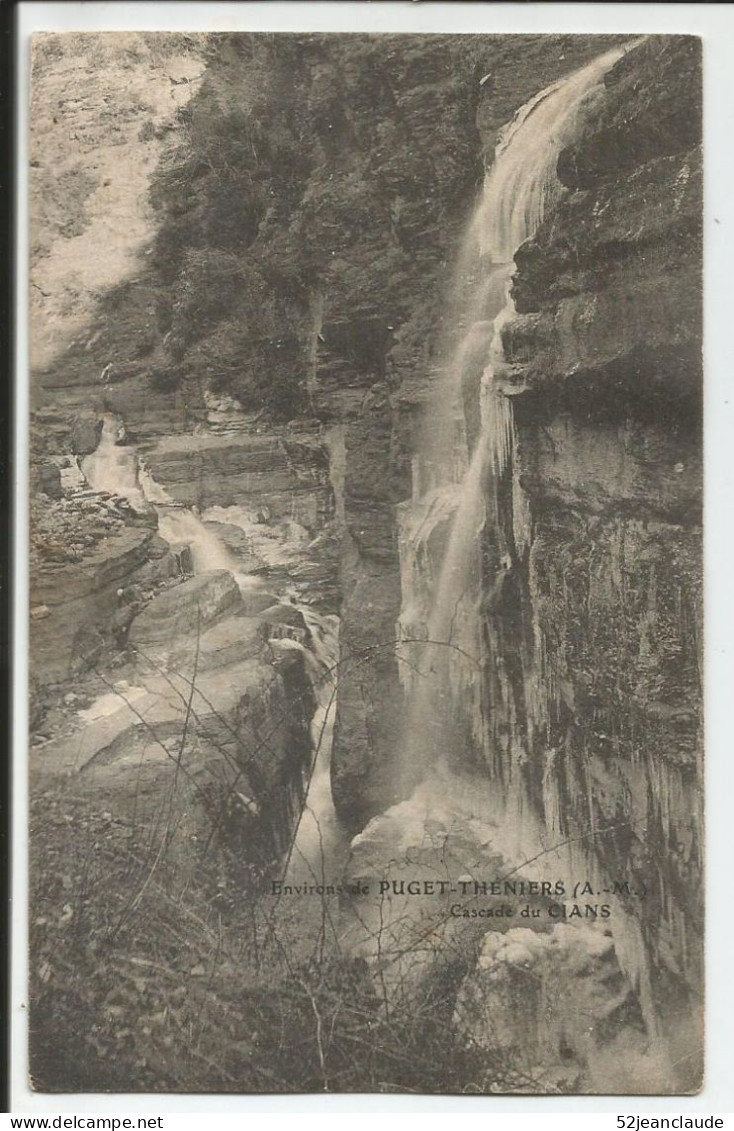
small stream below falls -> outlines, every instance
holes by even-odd
[[[330,774],[333,731],[336,708],[336,666],[338,662],[339,617],[321,613],[298,601],[293,591],[283,594],[283,603],[301,613],[309,631],[308,644],[286,638],[278,641],[279,647],[301,651],[315,694],[317,707],[310,727],[315,755],[303,811],[287,863],[286,881],[290,883],[333,883],[343,869],[348,842],[333,805]],[[158,534],[173,546],[189,545],[194,574],[224,569],[233,575],[246,602],[254,593],[277,590],[270,577],[248,573],[225,541],[205,526],[209,511],[202,517],[178,503],[153,477],[133,445],[126,443],[124,423],[118,416],[106,413],[97,450],[82,461],[82,472],[92,489],[123,497],[135,508],[154,508],[158,516]],[[303,551],[303,544],[287,545],[273,533],[253,523],[245,507],[211,508],[211,520],[231,524],[259,546],[266,546],[264,557],[280,567]],[[119,708],[119,696],[110,693],[84,713],[88,721]]]

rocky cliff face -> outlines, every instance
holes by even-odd
[[[327,454],[318,436],[280,436],[274,430],[266,435],[250,434],[202,435],[163,439],[155,446],[144,450],[146,464],[156,480],[180,503],[202,509],[214,506],[229,507],[245,503],[255,508],[265,508],[276,518],[288,517],[315,532],[328,523],[334,512]]]
[[[136,295],[136,280],[151,228],[149,180],[174,128],[175,115],[195,91],[204,66],[202,37],[130,33],[121,36],[43,35],[34,38],[31,152],[32,282],[30,294],[33,380],[31,395],[31,609],[32,687],[39,689],[64,682],[119,644],[141,603],[185,575],[185,567],[156,534],[156,515],[134,511],[123,498],[92,492],[80,471],[80,461],[96,449],[102,431],[102,413],[110,407],[110,387],[99,376],[117,360],[115,342],[129,333],[129,323],[120,327],[113,298],[110,310],[104,305],[113,291]],[[171,431],[188,425],[186,413],[171,397],[165,404],[148,389],[138,399],[140,416]],[[142,343],[149,329],[150,312],[138,307],[137,343]],[[128,410],[135,406],[135,390],[128,385],[121,399]],[[122,591],[134,597],[120,601]]]
[[[588,838],[587,851],[608,875],[625,876],[647,894],[638,915],[656,969],[655,994],[663,1012],[671,983],[682,984],[697,998],[702,877],[701,772],[701,299],[700,46],[697,40],[652,41],[626,56],[607,77],[605,98],[577,143],[560,157],[559,174],[570,190],[535,238],[519,250],[513,291],[519,315],[504,329],[505,367],[498,377],[515,410],[514,498],[505,496],[500,527],[513,556],[508,596],[484,621],[485,638],[496,676],[486,686],[486,712],[490,748],[501,749],[518,723],[528,759],[520,774],[539,817],[562,837]],[[498,533],[488,526],[485,535],[485,587],[497,577]]]
[[[79,492],[87,498],[67,497],[56,507],[45,506],[43,519],[38,519],[34,529],[35,548],[31,572],[31,641],[34,680],[40,685],[61,684],[98,660],[105,651],[119,644],[139,604],[163,587],[181,579],[186,569],[177,556],[144,520],[135,521],[114,501],[97,499],[92,491]]]
[[[590,876],[599,891],[627,884],[634,897],[616,901],[615,952],[634,1018],[617,1017],[609,1032],[647,1048],[642,1078],[668,1078],[651,1053],[659,1028],[680,1022],[688,1044],[673,1051],[688,1067],[670,1086],[695,1087],[699,1069],[696,1047],[700,993],[702,867],[701,760],[701,223],[699,43],[682,40],[647,40],[612,69],[577,141],[560,155],[558,173],[567,190],[537,234],[517,251],[513,291],[516,313],[503,326],[504,362],[495,367],[495,384],[510,415],[511,456],[504,476],[487,475],[479,609],[483,674],[460,673],[453,742],[445,757],[464,784],[474,782],[471,800],[445,781],[454,823],[422,812],[422,793],[392,809],[394,784],[372,738],[352,779],[344,771],[350,755],[337,752],[336,794],[348,814],[367,806],[387,808],[355,843],[353,861],[374,877],[390,869],[407,842],[413,860],[434,835],[463,846],[477,834],[466,829],[486,810],[487,842],[523,871],[536,852],[560,861],[558,846],[569,845],[564,874]],[[462,995],[474,1003],[468,1029],[481,1044],[487,1016],[512,1018],[527,994],[502,982],[504,970],[485,993],[470,974]],[[613,1058],[599,1015],[592,1025],[600,1040],[592,1049],[537,1050],[537,1058],[562,1073],[564,1057],[588,1090],[597,1070],[610,1085]],[[421,578],[403,573],[402,609],[436,583],[445,547],[445,523],[437,510],[413,564]],[[478,372],[463,388],[469,436],[480,417]],[[410,450],[411,432],[402,419],[393,433]],[[481,840],[466,873],[480,875]],[[394,920],[403,932],[411,929],[410,908]],[[410,405],[415,395],[408,382],[402,404]]]
[[[397,797],[394,769],[404,703],[401,671],[394,647],[402,603],[396,507],[411,495],[411,440],[434,375],[463,326],[452,299],[454,260],[462,226],[480,182],[482,153],[490,152],[498,130],[533,92],[588,58],[609,42],[583,37],[560,37],[552,43],[531,37],[477,40],[470,37],[439,37],[386,51],[382,42],[367,40],[347,67],[337,55],[319,69],[313,91],[342,93],[339,115],[343,124],[338,158],[321,137],[326,167],[352,165],[346,193],[359,192],[362,179],[376,178],[381,215],[370,214],[361,240],[344,249],[318,293],[316,331],[310,362],[309,395],[318,414],[343,423],[345,473],[343,493],[345,539],[341,568],[341,669],[332,768],[334,796],[342,819],[354,831]],[[340,247],[345,219],[352,229],[357,215],[339,212],[324,235],[328,246]],[[375,246],[383,246],[382,271],[386,262],[393,267],[380,292],[369,269]],[[382,89],[379,122],[374,118],[374,88],[364,89],[368,60],[374,68],[370,82]],[[428,133],[424,125],[429,107],[434,125]]]
[[[264,869],[286,849],[303,801],[306,772],[311,756],[310,722],[314,709],[313,693],[301,653],[269,642],[261,619],[248,617],[240,591],[228,570],[204,572],[156,595],[131,621],[124,663],[118,662],[113,675],[102,667],[95,682],[77,683],[80,694],[67,695],[69,709],[63,718],[56,713],[54,737],[36,741],[31,764],[35,792],[59,787],[74,797],[104,798],[117,820],[134,820],[153,829],[166,795],[174,796],[184,812],[190,833],[234,839],[243,860]],[[186,838],[177,827],[179,867],[196,868],[196,853],[187,856]],[[90,687],[96,687],[101,693],[83,708]],[[33,641],[34,655],[43,655],[39,641]]]
[[[154,823],[157,800],[187,780],[192,831],[225,825],[244,853],[260,867],[285,851],[300,813],[312,746],[308,725],[316,707],[302,655],[287,644],[307,639],[306,625],[273,627],[273,607],[287,590],[333,609],[337,539],[331,527],[334,506],[328,459],[318,424],[303,422],[262,434],[256,413],[247,416],[233,398],[212,396],[204,372],[186,372],[182,383],[159,377],[170,325],[161,326],[161,281],[149,268],[158,221],[149,193],[157,168],[186,130],[185,108],[197,92],[211,54],[209,36],[132,34],[121,36],[41,36],[34,46],[33,194],[33,406],[31,424],[31,709],[37,791],[44,791],[47,779],[67,774],[66,795],[105,796],[116,813],[135,803],[137,758],[145,779],[146,819]],[[92,472],[109,421],[117,420],[100,483]],[[215,550],[214,561],[195,560],[190,544],[198,538]],[[187,714],[187,672],[202,698]],[[243,596],[233,578],[235,573],[252,575],[253,588]],[[216,798],[226,777],[239,786]],[[183,775],[176,769],[173,749],[182,754]],[[206,513],[202,522],[187,507]],[[150,498],[166,503],[157,512]]]
[[[32,326],[32,363],[35,371],[51,371],[65,350],[77,347],[88,359],[92,348],[110,348],[99,325],[89,329],[89,313],[108,291],[136,275],[150,230],[150,205],[147,197],[151,174],[174,128],[176,111],[187,103],[203,75],[203,36],[127,33],[110,35],[52,34],[33,37],[33,94],[30,169],[33,276],[30,298]]]

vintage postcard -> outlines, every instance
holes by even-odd
[[[30,138],[31,279],[30,532],[30,1075],[38,1093],[435,1093],[484,1095],[695,1094],[703,1084],[702,421],[701,40],[684,35],[127,32],[37,34],[33,39]]]

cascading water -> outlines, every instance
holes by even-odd
[[[562,190],[556,174],[557,159],[562,149],[577,135],[589,94],[598,88],[603,76],[630,47],[626,45],[611,49],[574,73],[551,84],[522,107],[500,134],[492,165],[485,183],[483,195],[473,221],[473,238],[478,239],[483,252],[494,262],[509,262],[522,242],[531,237],[540,225],[544,215],[558,199]]]
[[[433,395],[414,464],[413,499],[399,510],[403,605],[398,631],[400,641],[426,641],[421,645],[403,644],[401,669],[408,699],[400,768],[403,785],[421,779],[429,767],[441,764],[468,726],[476,738],[481,666],[480,615],[480,534],[485,522],[496,520],[497,489],[511,462],[513,428],[511,402],[496,390],[493,371],[502,360],[502,327],[515,314],[510,289],[515,250],[532,236],[561,191],[555,172],[560,151],[577,133],[585,107],[609,69],[627,50],[620,45],[545,89],[524,105],[500,135],[492,165],[460,252],[457,282],[465,308],[459,319],[467,327]],[[480,376],[480,424],[472,453],[463,402],[467,384]],[[498,586],[509,563],[508,552],[499,552]]]
[[[502,329],[515,313],[511,292],[514,253],[536,230],[563,190],[555,176],[559,154],[580,130],[586,108],[599,91],[604,75],[631,45],[614,48],[532,98],[502,132],[460,255],[460,279],[465,289],[461,339],[435,391],[413,464],[413,498],[397,508],[403,601],[398,633],[406,707],[398,777],[403,797],[415,788],[407,807],[428,816],[449,804],[455,814],[491,830],[491,845],[509,864],[532,876],[583,875],[602,885],[602,873],[589,845],[564,838],[559,814],[562,805],[555,751],[549,751],[543,775],[543,818],[527,796],[523,771],[527,748],[511,719],[500,749],[491,749],[494,738],[482,689],[489,678],[498,686],[509,679],[502,656],[489,650],[481,628],[528,542],[528,512],[513,469],[514,430],[511,398],[499,391],[495,374],[503,362]],[[616,953],[641,1004],[650,1034],[657,1032],[644,944],[638,923],[621,912],[615,934]],[[480,421],[473,446],[463,410],[469,380],[480,403]],[[503,494],[510,490],[510,523],[503,522]],[[483,761],[483,776],[472,776],[472,761]],[[494,561],[482,561],[491,543]]]
[[[335,884],[340,878],[348,842],[334,807],[331,790],[330,767],[333,730],[336,711],[336,699],[338,651],[338,618],[318,616],[306,606],[296,606],[303,616],[309,631],[310,647],[302,648],[318,704],[311,725],[315,757],[302,816],[296,833],[284,881],[290,884]],[[288,642],[297,647],[302,647],[295,642]]]
[[[103,426],[98,445],[95,451],[82,460],[82,470],[87,481],[94,490],[117,495],[127,499],[133,506],[142,507],[147,502],[139,480],[137,456],[134,449],[121,443],[125,434],[124,426],[119,418],[108,412],[103,419]]]
[[[303,812],[293,844],[288,866],[288,881],[322,882],[325,875],[335,875],[342,863],[346,842],[333,805],[330,778],[331,747],[335,712],[335,696],[339,622],[336,616],[322,616],[306,605],[293,605],[301,613],[308,630],[309,647],[296,641],[280,640],[277,645],[301,650],[316,695],[317,707],[311,726],[315,757]],[[120,417],[110,413],[104,415],[102,431],[97,449],[83,461],[82,470],[92,489],[126,498],[135,509],[153,507],[157,513],[159,534],[172,545],[187,544],[190,549],[195,573],[226,569],[233,575],[244,595],[263,586],[263,579],[243,571],[236,557],[219,537],[209,529],[198,515],[177,503],[153,477],[134,447],[124,443],[125,429]],[[211,508],[213,520],[225,521],[262,542],[269,540],[253,527],[250,512],[242,508]],[[268,558],[279,561],[278,548],[274,544],[269,550]],[[294,551],[284,552],[281,547],[280,557],[288,563]]]
[[[262,582],[241,570],[238,561],[221,539],[207,529],[203,521],[191,510],[180,505],[156,482],[132,445],[124,444],[125,429],[119,417],[109,413],[104,415],[102,431],[97,449],[83,460],[82,469],[88,482],[96,491],[107,492],[126,498],[132,506],[139,509],[152,506],[158,514],[160,535],[173,545],[186,543],[190,548],[194,569],[197,573],[213,570],[229,570],[243,590],[259,586]]]

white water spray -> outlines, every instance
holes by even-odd
[[[112,493],[127,499],[134,508],[144,509],[152,506],[158,513],[160,535],[172,545],[189,545],[195,573],[217,570],[229,570],[242,589],[250,589],[261,585],[260,580],[242,571],[236,558],[221,539],[216,536],[193,511],[180,505],[157,483],[134,447],[124,443],[125,429],[121,419],[112,413],[106,413],[103,419],[103,428],[97,449],[83,460],[82,469],[88,482],[96,491]]]
[[[82,470],[87,481],[95,491],[111,493],[125,498],[135,507],[141,508],[145,506],[146,500],[138,476],[138,462],[135,448],[121,442],[125,439],[124,427],[120,419],[112,413],[106,413],[103,419],[103,426],[98,445],[95,451],[82,460]]]
[[[447,471],[462,461],[442,459],[438,465],[424,442],[414,463],[430,491],[416,491],[399,513],[403,608],[399,629],[402,639],[425,640],[424,644],[405,645],[407,706],[400,767],[403,786],[421,782],[404,808],[427,814],[435,810],[437,797],[448,804],[456,819],[485,824],[491,846],[507,861],[531,875],[555,868],[554,874],[601,876],[592,840],[568,839],[562,834],[560,788],[553,750],[548,752],[543,780],[543,818],[529,800],[521,767],[525,756],[517,734],[504,735],[502,749],[487,748],[491,728],[484,717],[481,693],[485,655],[480,633],[491,580],[481,562],[483,528],[491,523],[496,560],[494,589],[501,589],[504,571],[512,565],[506,538],[524,546],[528,539],[526,508],[517,505],[517,484],[509,480],[513,503],[512,535],[501,530],[499,490],[512,470],[514,434],[511,399],[498,391],[495,375],[504,360],[502,329],[516,314],[510,291],[513,257],[521,243],[531,238],[563,190],[555,177],[558,155],[582,127],[584,113],[607,71],[630,47],[617,47],[542,92],[524,106],[503,131],[460,257],[464,265],[471,259],[471,248],[485,267],[468,302],[470,325],[445,373],[425,437],[442,433],[455,439],[470,335],[477,336],[477,319],[492,322],[480,384],[481,428],[460,487]],[[639,923],[619,910],[615,932],[617,957],[639,999],[650,1035],[657,1037],[659,1031],[650,989],[648,961]],[[488,766],[502,767],[483,787],[461,767],[464,741],[482,750]],[[421,470],[426,461],[444,475],[441,483]],[[508,676],[498,668],[491,676],[502,686]],[[498,280],[505,286],[504,301],[497,303]],[[459,765],[451,768],[447,754],[455,754]],[[442,531],[453,511],[448,536]],[[445,547],[438,555],[432,542]]]
[[[285,878],[287,884],[334,884],[340,880],[349,841],[338,819],[332,797],[330,771],[333,730],[336,712],[336,701],[339,621],[337,617],[316,615],[308,606],[298,605],[298,609],[304,617],[311,639],[310,649],[302,648],[306,664],[316,696],[317,708],[311,723],[312,741],[316,754],[302,815],[295,838]]]
[[[482,709],[479,701],[481,649],[480,628],[481,531],[487,521],[498,524],[497,487],[512,461],[513,429],[511,402],[497,391],[493,375],[503,360],[502,329],[515,313],[510,290],[514,255],[521,243],[531,238],[562,190],[555,173],[560,151],[578,132],[588,103],[609,69],[627,50],[621,46],[611,49],[571,75],[552,84],[529,101],[501,133],[492,166],[460,252],[457,278],[464,289],[470,280],[463,320],[467,327],[433,397],[414,467],[421,486],[414,486],[412,504],[400,512],[403,606],[398,632],[400,640],[425,640],[422,646],[403,645],[404,681],[409,691],[399,773],[405,783],[419,779],[431,766],[442,765],[445,750],[457,744],[456,692],[461,691],[461,711],[474,730]],[[475,447],[471,453],[464,421],[463,387],[469,382],[480,385],[481,418]],[[418,577],[427,573],[433,580],[429,597],[417,593]],[[510,564],[507,554],[500,555],[498,585],[502,584],[501,569]],[[444,544],[439,566],[431,542]],[[441,531],[453,511],[448,537]],[[416,553],[424,560],[415,565]]]
[[[540,225],[547,210],[556,203],[562,190],[556,174],[558,158],[562,149],[578,135],[590,97],[598,90],[605,74],[630,47],[620,46],[611,49],[572,74],[550,85],[523,106],[500,134],[492,166],[485,181],[483,196],[473,222],[474,235],[478,240],[484,254],[493,262],[509,262],[522,242],[531,237]]]

